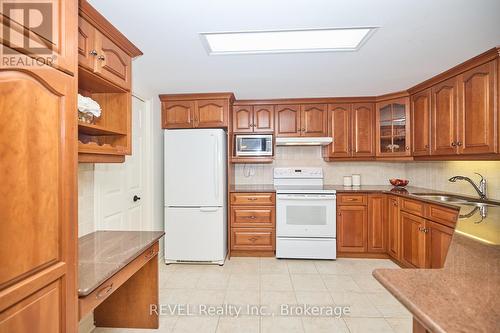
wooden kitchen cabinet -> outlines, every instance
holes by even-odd
[[[126,39],[116,28],[91,6],[85,1],[80,1],[78,21],[78,93],[84,96],[89,97],[98,102],[101,108],[101,116],[90,123],[78,121],[78,161],[84,163],[99,163],[108,162],[113,163],[124,162],[125,156],[132,154],[132,122],[131,65],[132,58],[142,55],[141,51]]]
[[[328,111],[328,131],[333,140],[331,144],[325,147],[326,156],[333,158],[346,158],[351,156],[350,144],[351,120],[350,122],[351,104],[330,104]]]
[[[405,156],[411,156],[410,143],[410,110],[408,97],[393,99],[377,103],[376,108],[376,155],[382,157]]]
[[[442,268],[444,264],[449,247],[451,243],[452,237],[454,230],[453,228],[434,222],[430,221],[426,221],[426,249],[427,255],[425,268]]]
[[[360,253],[367,252],[367,225],[368,215],[366,206],[356,205],[342,205],[337,207],[337,246],[338,252],[355,252]]]
[[[413,156],[428,156],[431,154],[430,145],[431,133],[430,129],[431,119],[431,89],[427,89],[411,96],[411,117],[412,139],[412,152]]]
[[[274,130],[274,105],[235,105],[233,108],[233,133],[265,133],[267,132],[272,133]]]
[[[497,61],[491,61],[469,70],[458,76],[458,95],[459,105],[457,117],[458,129],[458,136],[457,145],[459,154],[467,154],[465,155],[496,153],[498,152],[498,145],[497,138],[499,130],[496,123],[498,118],[498,106],[495,108],[495,98],[499,98],[495,90],[495,86],[497,79]]]
[[[301,106],[301,135],[311,137],[323,137],[327,135],[327,104],[306,104]]]
[[[276,211],[275,206],[276,198],[275,193],[269,192],[256,193],[242,192],[234,192],[230,194],[230,205],[229,242],[230,256],[274,256],[275,252],[275,227]]]
[[[229,116],[235,96],[231,93],[208,93],[206,94],[165,94],[159,95],[161,101],[162,111],[162,127],[168,129],[191,128],[225,128],[229,126]]]
[[[387,253],[396,260],[400,260],[400,218],[399,201],[398,197],[394,196],[388,196],[387,201]]]
[[[324,149],[324,157],[331,159],[339,158],[342,159],[353,157],[362,158],[367,158],[375,156],[374,128],[375,122],[374,103],[355,103],[351,104],[330,104],[328,115],[328,132],[334,141]]]
[[[401,252],[400,261],[405,265],[409,267],[422,268],[426,268],[426,233],[425,224],[426,222],[424,218],[405,212],[400,212],[401,242]]]
[[[0,69],[0,93],[2,97],[1,112],[4,121],[0,122],[0,173],[7,176],[2,178],[0,209],[0,260],[2,267],[0,271],[0,332],[30,333],[35,332],[77,332],[77,278],[76,273],[77,215],[77,126],[74,111],[76,107],[76,77],[47,66],[37,66],[29,69]],[[75,62],[77,57],[75,49],[73,55]]]
[[[457,153],[457,121],[458,99],[458,92],[457,81],[455,77],[454,77],[434,86],[431,88],[432,100],[431,123],[432,142],[431,140],[431,155],[453,155]]]
[[[300,105],[277,105],[275,108],[275,135],[278,137],[292,137],[301,136],[301,118]]]
[[[387,209],[386,200],[386,195],[382,194],[369,194],[368,198],[367,241],[367,252],[372,253],[386,253],[386,248],[387,221],[386,214]]]

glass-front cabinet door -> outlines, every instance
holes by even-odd
[[[377,103],[377,111],[376,120],[377,124],[376,128],[377,156],[384,156],[388,157],[393,156],[411,156],[410,143],[410,127],[409,121],[410,117],[409,108],[409,98],[405,97],[400,99],[388,100],[383,102]]]

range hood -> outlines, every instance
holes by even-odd
[[[277,137],[275,143],[276,141],[276,146],[322,146],[330,144],[333,141],[331,137]]]

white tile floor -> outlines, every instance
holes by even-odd
[[[187,316],[180,313],[160,316],[160,328],[155,330],[106,329],[98,328],[93,332],[194,332],[198,333],[211,332],[349,332],[373,332],[394,333],[411,332],[411,314],[372,277],[371,273],[374,268],[398,268],[395,264],[388,260],[366,259],[340,259],[336,261],[292,260],[280,260],[272,258],[232,258],[223,267],[204,265],[168,265],[160,264],[160,303],[166,305],[171,304],[171,311],[174,304],[190,305],[190,312],[198,312],[200,304],[217,305],[228,304],[242,307],[242,313],[237,317],[226,314],[210,316],[201,314]],[[280,304],[302,304],[315,305],[319,307],[346,306],[350,307],[350,313],[339,319],[326,316],[280,316]],[[246,306],[248,304],[265,309],[266,315],[248,313]],[[274,312],[274,316],[267,315]]]

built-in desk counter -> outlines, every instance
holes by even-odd
[[[107,327],[158,328],[158,316],[150,315],[150,304],[158,304],[158,263],[157,256],[159,249],[159,240],[165,232],[129,231],[98,231],[79,238],[79,266],[78,270],[79,282],[78,294],[79,298],[79,315],[80,319],[93,310],[96,326]]]

